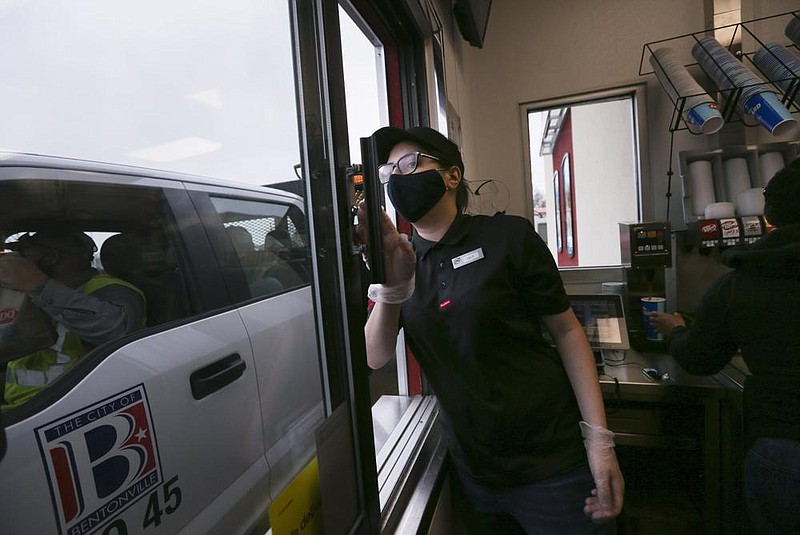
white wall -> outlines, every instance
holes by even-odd
[[[626,100],[605,102],[600,106],[577,106],[571,108],[573,145],[574,149],[573,161],[575,176],[575,196],[577,220],[579,261],[582,266],[617,265],[621,262],[618,223],[622,221],[636,221],[638,216],[637,188],[632,148],[630,102]],[[616,132],[615,136],[598,136],[596,125],[603,125],[603,132]]]

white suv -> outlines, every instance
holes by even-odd
[[[314,429],[324,418],[320,365],[309,271],[310,259],[302,199],[285,192],[139,168],[15,154],[0,154],[0,233],[10,237],[55,226],[83,231],[93,237],[100,251],[97,266],[125,279],[126,264],[137,264],[130,281],[143,291],[147,300],[147,326],[134,334],[96,347],[75,366],[25,404],[3,412],[8,442],[7,454],[0,466],[0,528],[2,534],[262,533],[269,528],[268,505],[314,455]],[[108,240],[126,245],[103,248]]]

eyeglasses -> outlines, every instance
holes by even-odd
[[[419,157],[422,156],[437,161],[441,161],[440,158],[417,151],[404,155],[399,158],[397,162],[388,162],[379,166],[378,171],[378,175],[381,183],[387,183],[391,175],[397,170],[397,174],[404,175],[412,174],[417,168],[419,164]],[[446,168],[439,168],[435,170],[443,170]]]

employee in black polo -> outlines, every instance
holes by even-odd
[[[411,241],[399,234],[386,213],[381,214],[388,283],[370,286],[369,296],[375,303],[365,328],[369,366],[377,369],[393,359],[399,326],[404,327],[406,339],[439,401],[441,421],[462,487],[480,522],[469,526],[479,533],[591,533],[622,510],[624,483],[613,448],[613,434],[608,429],[592,351],[570,305],[552,255],[526,219],[509,215],[471,216],[465,214],[469,191],[463,179],[464,167],[458,146],[431,128],[401,129],[386,127],[374,133],[382,165],[378,171],[395,209],[414,226]],[[543,337],[542,326],[552,335],[556,349]]]

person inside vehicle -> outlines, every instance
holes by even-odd
[[[303,280],[294,269],[290,265],[291,257],[291,253],[285,244],[273,234],[266,234],[265,239],[264,248],[265,260],[263,278],[273,278],[280,282],[284,288],[292,288],[303,284]]]
[[[143,328],[145,323],[145,295],[133,284],[94,269],[91,264],[96,247],[92,239],[84,232],[62,229],[50,229],[24,235],[15,242],[7,243],[2,247],[17,252],[0,255],[0,286],[26,293],[33,304],[43,310],[54,321],[58,338],[54,344],[9,362],[5,373],[4,404],[12,407],[21,405],[51,384],[92,348]]]
[[[433,129],[421,127],[404,130],[386,126],[373,134],[378,147],[379,178],[386,183],[393,206],[414,227],[411,241],[399,234],[386,212],[381,213],[387,283],[369,286],[368,297],[375,303],[365,326],[368,365],[379,368],[394,358],[398,329],[403,326],[406,340],[438,399],[441,423],[470,517],[468,528],[479,534],[542,533],[586,534],[614,528],[604,524],[621,512],[625,484],[614,451],[613,433],[608,428],[593,355],[584,332],[574,314],[551,253],[526,218],[506,215],[472,216],[465,214],[469,192],[463,178],[464,166],[458,146]],[[556,350],[543,337],[542,326],[552,334]],[[359,226],[360,241],[368,243],[364,225]],[[359,221],[364,221],[366,207],[359,207]]]
[[[739,350],[751,374],[746,380],[743,397],[746,447],[744,484],[747,510],[758,534],[800,534],[800,305],[800,160],[796,159],[772,178],[764,190],[766,219],[776,228],[754,244],[730,249],[723,253],[722,262],[733,270],[719,278],[705,293],[690,325],[680,313],[650,313],[650,321],[654,327],[669,338],[669,352],[685,370],[696,375],[712,375],[722,370]]]

